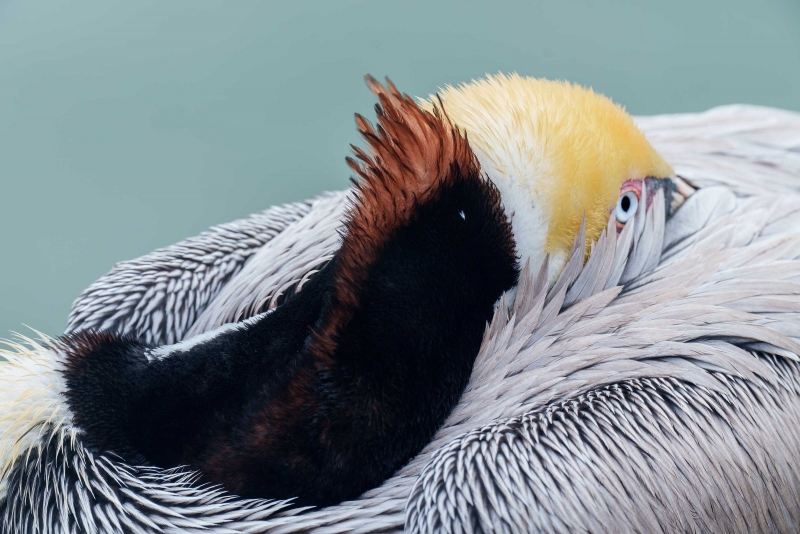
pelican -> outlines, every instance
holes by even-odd
[[[20,340],[6,352],[0,382],[0,517],[8,531],[305,531],[318,528],[328,531],[592,531],[794,531],[800,519],[800,344],[800,261],[800,198],[795,180],[800,173],[800,116],[747,106],[722,108],[700,115],[655,117],[639,120],[657,152],[623,110],[599,95],[573,85],[511,76],[494,76],[440,92],[442,110],[464,131],[483,172],[499,190],[523,266],[518,285],[497,301],[463,395],[428,444],[387,480],[353,500],[322,508],[296,508],[290,500],[242,499],[220,487],[201,484],[192,470],[132,464],[88,446],[65,400],[64,358],[57,341]],[[78,297],[70,317],[68,332],[111,331],[127,334],[168,354],[283,305],[303,290],[336,254],[349,191],[272,209],[116,267]],[[420,103],[431,110],[436,98]]]

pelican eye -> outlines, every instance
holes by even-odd
[[[635,214],[640,200],[634,191],[628,191],[619,197],[615,211],[616,218],[619,223],[624,224]]]

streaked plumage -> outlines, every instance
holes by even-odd
[[[167,531],[201,524],[259,532],[270,527],[289,532],[327,525],[329,531],[398,529],[405,523],[410,530],[513,524],[521,518],[544,530],[617,529],[707,529],[713,531],[792,530],[798,519],[798,428],[797,310],[800,246],[798,185],[791,185],[800,168],[800,141],[800,119],[795,115],[761,110],[751,115],[758,125],[758,145],[736,137],[702,137],[695,145],[687,141],[683,130],[670,139],[667,118],[652,119],[651,139],[681,175],[704,187],[666,225],[666,254],[654,271],[652,259],[661,251],[639,247],[633,231],[598,245],[583,270],[581,247],[545,299],[546,274],[524,278],[513,302],[501,305],[487,333],[470,385],[456,409],[429,446],[383,486],[350,503],[294,516],[269,515],[270,504],[234,501],[232,512],[217,500],[203,502],[196,493],[181,500],[167,490],[170,475],[151,470],[133,477],[120,474],[137,470],[72,450],[68,423],[59,428],[51,449],[63,440],[64,450],[77,461],[48,463],[33,449],[26,466],[17,462],[12,475],[32,474],[44,482],[27,488],[58,487],[63,478],[58,466],[76,466],[76,473],[96,474],[94,488],[114,497],[92,508],[94,516],[65,518],[73,524],[101,522],[113,513],[129,521],[157,518]],[[630,282],[623,288],[594,279],[591,290],[573,290],[565,282],[604,263],[593,258],[625,258],[627,239],[632,241]],[[677,123],[724,124],[747,131],[722,110],[705,116],[677,117]],[[5,521],[26,521],[26,499],[16,495],[4,516]],[[152,504],[157,502],[173,511],[201,502],[206,505],[177,518]],[[44,361],[26,377],[34,378],[58,365],[42,352]],[[22,417],[28,423],[60,417],[56,409]],[[777,146],[767,137],[771,127],[788,131]],[[562,307],[568,293],[583,298],[570,307]],[[243,508],[261,505],[262,510],[249,518]],[[612,450],[603,454],[598,440],[607,440]],[[61,495],[79,495],[81,490],[75,485]],[[7,392],[6,403],[26,389]],[[40,386],[46,391],[59,391],[56,383]],[[514,435],[522,449],[506,445]],[[301,280],[305,270],[283,279]],[[132,512],[135,503],[151,515]],[[42,513],[35,517],[56,520],[56,516]],[[657,476],[646,477],[655,468],[664,469]],[[113,277],[104,281],[106,289],[116,283]],[[447,461],[463,451],[460,461]],[[37,400],[33,412],[45,406]]]
[[[123,462],[169,469],[184,466],[203,474],[203,480],[248,498],[294,499],[298,506],[332,506],[380,485],[426,445],[455,405],[468,381],[486,327],[502,294],[516,285],[519,273],[512,230],[496,187],[484,178],[466,139],[440,111],[425,112],[411,98],[373,82],[371,86],[380,99],[376,128],[359,117],[359,129],[371,152],[354,149],[358,161],[348,160],[360,180],[356,180],[338,248],[331,260],[299,291],[273,310],[174,345],[156,347],[110,331],[81,331],[58,340],[51,348],[64,363],[65,395],[73,424],[80,429],[81,444],[98,455],[118,457]]]

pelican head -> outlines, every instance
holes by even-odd
[[[549,255],[551,281],[562,271],[581,224],[585,220],[587,254],[589,245],[599,238],[611,215],[615,215],[620,229],[641,205],[649,207],[653,197],[642,199],[643,190],[664,189],[668,214],[676,208],[692,190],[675,176],[672,168],[654,149],[624,109],[601,94],[573,83],[499,74],[456,86],[448,86],[422,103],[430,109],[439,102],[452,121],[466,132],[471,146],[485,174],[499,189],[516,238],[517,252],[523,265],[528,259],[535,268]],[[646,179],[651,186],[643,187]]]

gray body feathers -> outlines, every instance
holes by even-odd
[[[701,114],[642,118],[639,122],[656,148],[682,175],[701,187],[665,226],[662,211],[635,218],[618,238],[613,230],[597,242],[585,267],[577,251],[554,286],[546,292],[546,270],[528,266],[515,293],[505,295],[487,332],[470,383],[457,407],[429,446],[386,483],[357,500],[298,515],[277,502],[242,500],[215,489],[194,486],[187,474],[126,466],[87,451],[61,411],[39,421],[36,440],[23,440],[0,485],[0,523],[6,531],[102,531],[121,527],[148,532],[295,532],[318,528],[324,532],[409,530],[413,531],[674,532],[793,532],[800,523],[800,233],[800,115],[764,108],[729,106]],[[152,342],[174,342],[275,305],[279,294],[292,289],[335,250],[344,192],[309,202],[271,210],[115,268],[76,301],[69,328],[120,328]],[[0,418],[0,437],[18,435],[27,410],[20,407],[41,385],[0,391],[0,405],[19,407],[13,424]],[[58,369],[57,347],[33,349],[40,369]],[[0,378],[25,383],[23,355],[9,358],[15,369]]]

